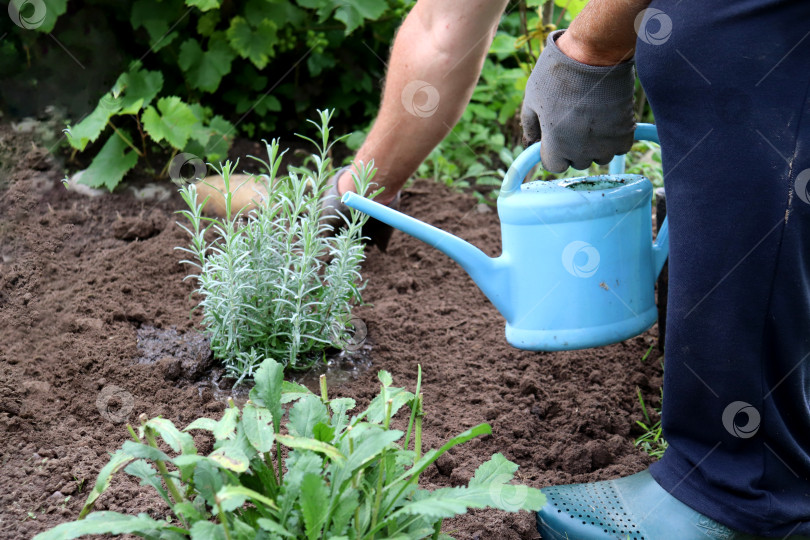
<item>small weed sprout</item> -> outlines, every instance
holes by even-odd
[[[343,227],[336,231],[323,219],[321,201],[326,191],[330,164],[329,152],[336,141],[329,142],[331,111],[320,111],[320,123],[312,121],[320,133],[319,142],[303,136],[317,147],[318,153],[313,156],[315,171],[300,168],[286,176],[279,176],[282,155],[277,138],[266,145],[268,161],[260,160],[267,172],[242,185],[239,189],[252,189],[254,181],[264,183],[268,197],[256,195],[257,207],[244,216],[233,204],[230,182],[237,165],[227,162],[216,171],[224,178],[225,218],[219,219],[203,216],[202,211],[206,201],[199,201],[196,186],[191,183],[179,191],[189,208],[180,212],[190,224],[178,224],[191,236],[190,246],[177,248],[191,256],[185,262],[197,270],[187,278],[196,278],[203,316],[202,321],[216,357],[224,362],[228,375],[241,381],[250,376],[264,358],[274,358],[290,369],[305,369],[322,357],[319,353],[348,339],[352,307],[362,301],[360,266],[365,257],[360,230],[368,217],[352,209]],[[354,182],[358,193],[367,193],[375,172],[372,163],[355,165]]]

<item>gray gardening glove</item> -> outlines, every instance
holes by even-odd
[[[572,166],[577,169],[587,169],[591,163],[606,164],[616,155],[625,154],[632,146],[634,135],[633,97],[635,76],[632,60],[614,66],[600,67],[583,64],[565,55],[556,45],[556,40],[565,30],[551,33],[541,55],[528,80],[521,115],[524,145],[528,146],[542,138],[541,155],[544,169],[559,174]]]

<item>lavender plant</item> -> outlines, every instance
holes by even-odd
[[[237,164],[226,162],[218,171],[224,179],[225,218],[220,219],[203,216],[202,211],[206,201],[199,201],[196,186],[191,184],[179,190],[189,209],[180,212],[190,225],[179,224],[191,237],[190,246],[177,248],[191,256],[185,262],[197,270],[185,279],[196,278],[205,329],[215,356],[223,361],[229,375],[241,381],[246,377],[252,377],[254,368],[265,358],[272,358],[292,369],[304,369],[316,362],[324,350],[349,341],[351,308],[361,301],[362,282],[360,267],[365,255],[360,231],[368,216],[352,210],[339,231],[332,231],[333,226],[325,222],[321,201],[327,189],[331,148],[329,123],[333,111],[319,111],[320,123],[310,121],[317,127],[320,136],[318,141],[305,137],[319,149],[312,157],[315,169],[298,168],[284,176],[278,175],[282,157],[277,139],[266,144],[268,161],[260,160],[267,172],[242,185],[239,189],[253,189],[253,181],[265,184],[267,196],[257,194],[257,207],[245,215],[233,207],[230,181]],[[367,193],[375,172],[372,163],[354,167],[355,186],[358,193]]]

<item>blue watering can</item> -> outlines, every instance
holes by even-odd
[[[491,258],[472,245],[451,234],[353,193],[346,193],[342,199],[345,204],[430,244],[459,263],[506,319],[506,340],[519,349],[550,351],[581,349],[619,342],[643,332],[655,322],[657,315],[654,294],[654,283],[668,255],[668,225],[665,219],[654,243],[652,239],[651,209],[652,185],[648,179],[640,175],[624,174],[624,156],[616,156],[611,163],[609,175],[522,183],[529,171],[540,162],[540,142],[521,153],[506,173],[497,203],[502,230],[502,256]],[[655,125],[638,124],[634,139],[659,142]]]

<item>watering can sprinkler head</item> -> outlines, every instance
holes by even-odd
[[[506,339],[514,347],[530,350],[566,350],[586,348],[617,342],[641,333],[654,323],[657,315],[654,298],[654,283],[666,259],[668,250],[668,227],[665,220],[653,244],[650,205],[653,185],[643,176],[622,174],[624,166],[623,155],[613,159],[609,175],[591,177],[522,183],[530,170],[540,162],[540,142],[522,152],[506,173],[498,199],[498,212],[501,223],[503,253],[492,259],[479,249],[458,237],[353,193],[344,194],[342,201],[347,205],[405,232],[443,252],[461,265],[506,320]],[[636,130],[636,139],[658,142],[655,126],[641,123]]]

